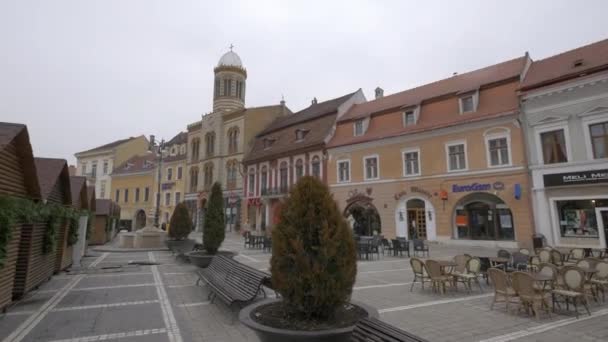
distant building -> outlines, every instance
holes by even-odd
[[[607,248],[608,230],[608,39],[533,62],[520,88],[523,114],[522,119],[527,141],[529,166],[532,176],[532,201],[535,214],[536,231],[544,235],[550,245],[565,247]]]
[[[281,203],[287,196],[289,190],[303,175],[311,175],[327,181],[327,158],[325,146],[335,130],[336,120],[345,114],[353,105],[367,101],[362,91],[357,91],[337,98],[318,103],[315,97],[310,106],[294,114],[278,118],[266,128],[256,137],[251,150],[247,154],[243,161],[245,192],[246,203],[242,206],[243,214],[250,230],[271,230],[274,224],[278,222]]]
[[[161,181],[161,191],[160,214],[159,222],[169,224],[170,219],[177,204],[184,201],[186,181],[187,165],[186,161],[187,155],[187,142],[188,136],[187,132],[181,132],[167,142],[162,164]],[[154,188],[154,192],[156,193],[157,188]]]
[[[245,96],[247,72],[243,65],[239,56],[231,50],[222,56],[214,70],[213,112],[202,115],[200,120],[188,125],[188,144],[186,192],[184,197],[192,216],[194,225],[201,230],[206,202],[213,182],[220,182],[223,187],[227,229],[237,228],[240,224],[241,201],[243,195],[241,162],[244,155],[251,147],[254,137],[276,118],[291,113],[284,104],[252,108],[245,108]]]
[[[110,199],[112,195],[112,180],[110,176],[115,166],[120,165],[133,156],[145,154],[148,149],[148,140],[143,136],[132,137],[115,141],[92,149],[76,153],[77,163],[77,168],[76,175],[87,177],[87,184],[95,186],[95,192],[98,198]]]

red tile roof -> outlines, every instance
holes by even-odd
[[[150,171],[150,172],[154,170],[156,163],[156,157],[152,152],[147,154],[133,157],[128,160],[114,169],[111,176],[130,174]]]
[[[353,92],[339,97],[315,104],[312,104],[308,107],[300,111],[293,114],[278,118],[262,131],[258,136],[264,135],[283,128],[291,126],[326,115],[337,112],[339,106],[352,97],[357,92]]]
[[[540,60],[533,62],[521,85],[522,90],[528,90],[556,83],[581,76],[585,76],[603,70],[608,70],[608,39],[607,39],[571,50]]]
[[[283,117],[278,118],[272,123],[256,137],[251,150],[244,158],[244,162],[251,162],[255,160],[261,160],[280,157],[284,155],[320,146],[325,143],[325,139],[329,134],[335,122],[339,106],[349,100],[356,93],[351,93],[340,97],[312,105],[302,111]],[[296,130],[303,130],[306,132],[304,138],[299,141],[296,138]],[[273,142],[269,148],[265,148],[265,140],[270,138]]]
[[[509,96],[496,96],[490,101],[480,101],[477,112],[460,115],[457,109],[453,112],[437,113],[428,113],[434,115],[426,115],[424,103],[429,100],[450,95],[455,96],[462,93],[509,81],[517,82],[529,58],[526,56],[518,58],[415,88],[367,102],[355,105],[339,121],[338,126],[349,125],[349,121],[370,116],[375,117],[385,113],[393,113],[401,111],[401,108],[423,104],[417,124],[405,127],[401,124],[388,126],[379,124],[373,117],[365,134],[361,136],[353,136],[352,130],[345,129],[337,131],[333,139],[328,143],[328,147],[335,147],[359,143],[430,130],[500,117],[516,115],[518,106],[518,99],[515,91],[516,85],[512,86],[513,90]]]
[[[380,112],[393,109],[397,109],[401,107],[415,106],[427,100],[447,95],[456,94],[465,92],[475,90],[486,85],[517,77],[521,74],[528,57],[524,56],[504,62],[473,71],[457,75],[438,81],[407,90],[353,106],[339,121],[346,121],[364,117]]]
[[[62,184],[66,189],[66,196],[69,203],[71,203],[71,191],[69,187],[70,184],[69,179],[69,173],[67,169],[67,161],[63,159],[47,158],[42,158],[36,157],[34,160],[36,167],[38,182],[40,186],[42,199],[47,200],[56,183],[60,181],[62,177],[66,177],[65,180],[67,184]]]

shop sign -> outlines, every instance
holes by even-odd
[[[597,170],[593,171],[585,171],[564,173],[554,174],[547,174],[543,176],[544,184],[545,187],[558,186],[579,185],[582,184],[591,184],[608,183],[608,170]]]
[[[453,184],[452,187],[452,192],[456,193],[461,192],[469,192],[484,191],[488,191],[492,189],[492,185],[488,183],[471,183],[473,184],[463,185]]]

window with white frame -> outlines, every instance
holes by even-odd
[[[97,162],[95,161],[96,162],[92,162],[91,175],[92,178],[96,178],[97,168]]]
[[[169,182],[172,178],[173,170],[172,168],[167,168],[167,179]]]
[[[85,162],[82,163],[81,176],[86,176],[87,170],[87,163]]]
[[[262,194],[266,194],[265,193],[267,189],[268,177],[268,170],[267,166],[263,166],[261,170],[260,177],[260,190]]]
[[[364,123],[362,119],[360,120],[355,121],[354,126],[354,135],[357,136],[363,135],[364,131]]]
[[[592,151],[594,159],[608,158],[608,121],[589,125],[589,130],[591,142]]]
[[[182,173],[183,171],[181,166],[180,165],[177,169],[177,179],[180,180],[182,179]]]
[[[411,126],[416,124],[416,120],[414,111],[412,110],[408,111],[405,111],[403,114],[403,123],[404,127],[406,127]]]
[[[565,133],[564,129],[563,128],[542,132],[540,134],[540,140],[542,152],[543,162],[546,164],[562,163],[568,161],[568,156]]]
[[[341,160],[337,162],[338,172],[338,182],[342,183],[343,182],[349,182],[350,180],[350,161],[348,160]]]
[[[511,164],[510,155],[510,151],[509,140],[507,136],[498,136],[494,137],[488,137],[486,143],[488,151],[488,155],[489,159],[488,161],[489,165],[494,167],[499,166],[506,166]]]
[[[321,162],[319,156],[316,156],[316,155],[312,158],[311,165],[311,173],[313,177],[320,178],[321,176]]]
[[[109,164],[108,160],[104,160],[103,163],[103,175],[107,175],[108,174]]]
[[[295,164],[295,182],[299,181],[300,178],[304,176],[304,167],[302,159],[298,159]]]
[[[181,193],[179,192],[175,192],[175,203],[176,205],[180,203],[181,199]]]
[[[248,188],[249,196],[254,196],[255,188],[255,171],[252,169],[250,169],[248,177]]]
[[[470,96],[465,96],[460,98],[460,104],[461,114],[464,113],[474,112],[475,110],[474,96],[472,95],[468,95]]]
[[[403,151],[404,173],[405,176],[413,176],[420,175],[420,159],[419,150],[409,150],[409,151]]]
[[[280,163],[279,172],[279,185],[281,192],[283,192],[287,191],[288,185],[288,164],[285,160]]]
[[[104,180],[103,179],[100,183],[100,198],[105,198],[106,188],[106,181]]]
[[[370,156],[364,158],[364,163],[365,171],[364,169],[365,180],[371,180],[378,179],[379,175],[378,168],[378,156]]]
[[[165,206],[169,206],[170,205],[171,193],[167,192],[166,194],[165,192]]]
[[[454,171],[465,170],[467,169],[466,156],[466,147],[465,143],[455,143],[447,145],[448,161],[448,171]]]

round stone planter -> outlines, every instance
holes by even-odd
[[[267,326],[256,321],[251,317],[258,307],[280,301],[280,299],[267,299],[250,305],[242,309],[239,314],[239,318],[240,322],[255,332],[261,342],[281,342],[285,341],[298,342],[349,342],[354,328],[354,324],[351,326],[333,329],[329,329],[313,331],[305,331],[284,329]],[[353,301],[350,303],[364,309],[367,313],[367,317],[378,317],[378,311],[374,308],[359,302]]]
[[[193,240],[189,239],[186,239],[182,240],[165,240],[165,243],[170,250],[175,253],[182,254],[180,253],[191,251],[194,246],[196,242]],[[189,250],[185,250],[188,249],[189,247]]]
[[[214,255],[210,255],[203,251],[193,251],[186,253],[186,255],[192,264],[200,268],[207,268],[211,263],[211,262],[216,255],[223,255],[232,258],[237,254],[230,251],[218,251],[218,253]]]

